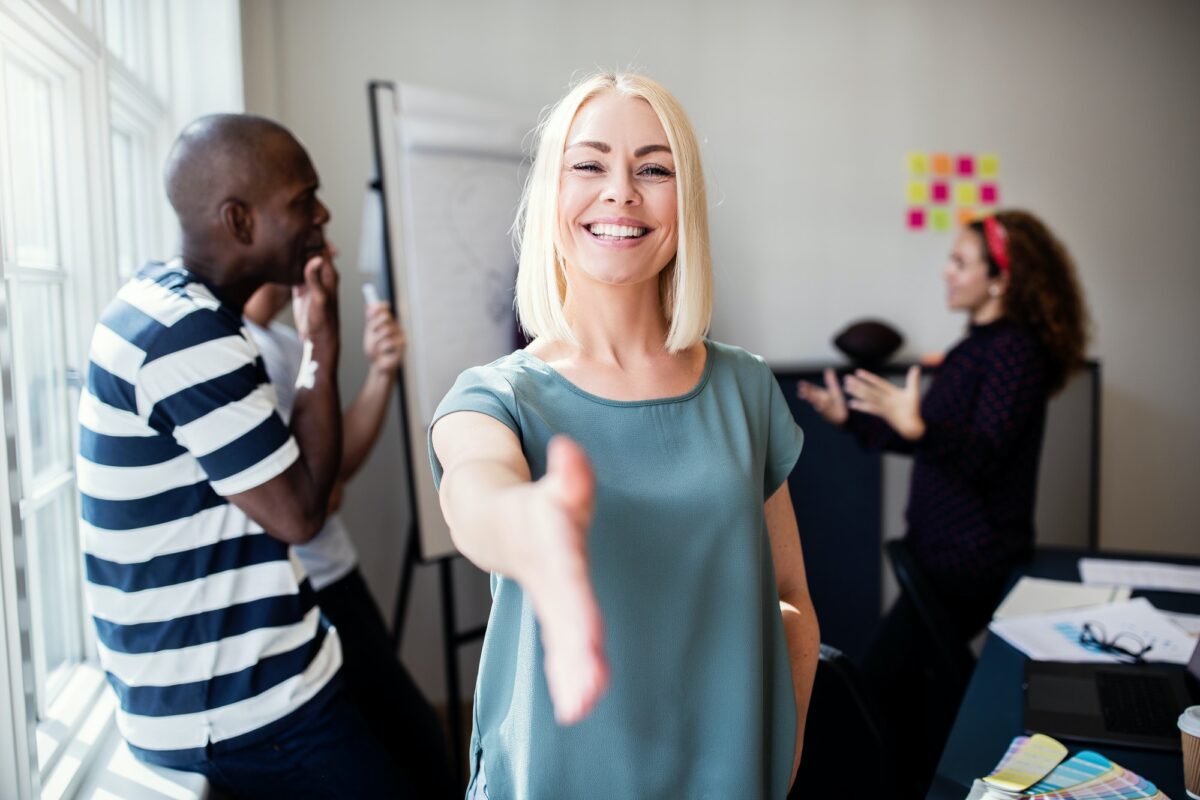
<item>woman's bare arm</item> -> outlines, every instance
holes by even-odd
[[[764,507],[771,547],[785,635],[790,662],[797,716],[796,748],[792,772],[793,782],[800,762],[807,713],[813,685],[820,646],[819,626],[808,590],[804,563],[794,511],[787,484],[786,481],[767,501]]]
[[[549,443],[546,475],[534,483],[517,437],[508,427],[487,415],[474,412],[456,412],[439,419],[432,431],[433,448],[444,469],[439,499],[457,549],[479,567],[516,580],[531,601],[541,631],[547,680],[558,722],[570,725],[588,715],[607,687],[609,674],[603,651],[602,621],[588,572],[586,537],[593,513],[594,478],[584,450],[566,437],[557,437]]]

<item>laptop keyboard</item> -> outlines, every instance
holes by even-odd
[[[1101,672],[1096,676],[1105,726],[1109,731],[1135,735],[1170,736],[1175,732],[1175,718],[1178,712],[1174,707],[1174,698],[1169,681],[1161,676],[1132,675]]]

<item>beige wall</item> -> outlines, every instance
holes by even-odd
[[[1001,154],[1003,199],[1041,212],[1067,243],[1078,260],[1097,324],[1093,351],[1104,363],[1102,543],[1106,547],[1197,553],[1200,488],[1200,416],[1192,410],[1200,390],[1199,258],[1194,229],[1200,214],[1200,47],[1200,3],[1084,0],[959,4],[929,0],[865,3],[630,1],[414,2],[242,0],[247,108],[276,116],[302,136],[318,164],[347,274],[342,311],[349,332],[362,324],[356,273],[359,215],[370,159],[365,83],[371,77],[408,82],[503,101],[531,121],[581,70],[637,66],[672,88],[689,110],[704,143],[719,294],[714,334],[781,362],[832,357],[829,336],[849,319],[872,313],[891,320],[908,335],[908,353],[946,348],[961,332],[962,321],[944,312],[938,275],[949,238],[906,234],[901,227],[902,154],[913,148],[995,150]],[[345,514],[362,552],[369,583],[390,610],[406,513],[394,420],[379,451],[349,490]],[[441,695],[435,598],[432,570],[422,571],[403,653],[426,690]],[[342,373],[347,388],[366,374],[356,335],[348,333]],[[474,580],[465,599],[464,625],[486,611],[484,586]]]

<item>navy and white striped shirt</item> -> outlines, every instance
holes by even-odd
[[[178,766],[203,761],[208,743],[218,752],[263,740],[309,702],[329,695],[342,660],[338,635],[321,616],[306,575],[286,544],[272,537],[224,498],[259,486],[289,468],[300,451],[276,410],[276,400],[258,351],[242,329],[242,320],[178,262],[148,265],[126,284],[103,314],[93,336],[87,382],[81,401],[78,472],[88,597],[97,632],[101,661],[120,702],[117,724],[136,755],[148,762]]]

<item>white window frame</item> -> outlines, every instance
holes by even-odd
[[[55,173],[72,173],[74,184],[58,191],[71,234],[59,230],[61,274],[37,276],[70,283],[64,303],[64,349],[76,379],[86,373],[88,343],[99,312],[125,280],[117,265],[117,179],[129,187],[134,217],[128,249],[136,260],[172,256],[174,226],[160,186],[161,165],[171,141],[181,125],[199,113],[242,110],[239,0],[0,0],[0,52],[34,51],[32,60],[41,71],[51,67],[59,84],[63,135],[70,140],[58,148],[75,161]],[[83,607],[78,661],[51,688],[31,642],[40,628],[29,585],[38,565],[30,564],[31,546],[22,524],[22,512],[31,513],[36,500],[22,502],[28,466],[13,402],[0,402],[0,430],[5,436],[0,461],[0,527],[0,797],[22,800],[68,797],[118,779],[123,791],[132,782],[148,787],[174,785],[171,795],[203,794],[204,781],[195,776],[148,768],[134,761],[115,731],[115,699],[95,658],[95,630]],[[14,399],[21,370],[14,362],[12,306],[8,286],[15,276],[12,256],[12,191],[0,187],[0,323],[0,397]],[[107,1],[117,4],[126,30],[157,32],[136,42],[137,57],[125,62],[110,51],[104,40]],[[120,131],[138,143],[132,177],[113,175],[113,131]],[[3,68],[0,60],[0,167],[6,159]],[[70,439],[77,450],[76,391],[70,398]],[[63,480],[74,484],[73,457]]]
[[[45,272],[17,264],[11,235],[2,238],[5,309],[4,382],[7,397],[15,397],[21,370],[14,358],[10,285],[25,276],[63,285],[62,329],[67,367],[78,371],[84,362],[83,331],[93,327],[97,283],[113,284],[105,279],[103,254],[110,251],[106,206],[95,203],[107,180],[106,161],[96,150],[96,132],[107,128],[107,93],[103,91],[102,66],[98,61],[99,40],[84,22],[60,4],[38,7],[7,2],[0,12],[8,17],[0,41],[5,57],[21,62],[51,85],[57,130],[53,134],[56,159],[66,159],[56,170],[59,249],[56,268]],[[21,661],[9,654],[10,685],[19,680],[22,691],[12,693],[17,762],[15,774],[3,777],[6,797],[39,796],[52,781],[46,780],[60,763],[99,695],[94,668],[85,666],[90,625],[85,621],[81,592],[66,613],[77,619],[70,665],[51,686],[38,647],[30,647],[40,622],[31,582],[39,578],[34,549],[25,534],[22,518],[36,512],[40,500],[74,482],[74,468],[68,453],[67,467],[58,477],[55,486],[30,494],[28,457],[23,452],[17,406],[10,404],[5,415],[8,527],[4,582],[6,610],[16,606],[6,621],[7,645],[16,644]],[[13,186],[6,183],[0,191],[0,230],[12,231]],[[81,563],[64,565],[69,580],[82,579]],[[69,439],[74,450],[77,436],[67,408]],[[8,159],[20,154],[8,153],[7,128],[0,135]],[[91,8],[91,2],[80,0],[81,9]],[[81,185],[68,184],[68,174]]]

